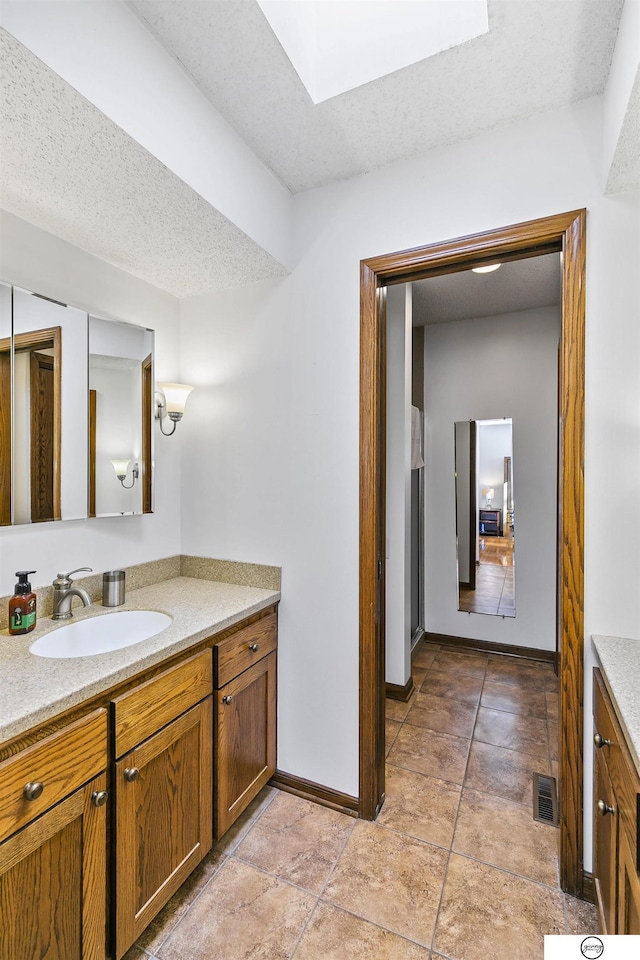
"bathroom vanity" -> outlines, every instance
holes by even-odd
[[[640,935],[640,765],[638,753],[640,742],[640,702],[637,694],[640,689],[640,642],[617,638],[595,637],[594,644],[601,662],[601,669],[594,669],[593,711],[594,715],[594,879],[597,905],[603,934]]]
[[[277,592],[181,577],[132,592],[126,608],[162,610],[172,617],[171,625],[159,634],[123,650],[75,659],[43,660],[27,652],[32,639],[53,625],[41,622],[30,638],[3,639],[0,663],[5,679],[10,661],[12,688],[2,694],[0,738],[0,960],[28,960],[43,955],[75,960],[120,959],[209,850],[214,839],[222,836],[276,771],[276,700]],[[94,607],[79,615],[90,617],[104,612]]]

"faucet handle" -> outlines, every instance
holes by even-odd
[[[58,586],[68,585],[65,581],[71,582],[71,575],[81,571],[92,572],[92,568],[86,567],[81,567],[68,572],[59,572],[53,583],[53,587]]]

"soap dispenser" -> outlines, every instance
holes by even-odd
[[[19,571],[15,574],[18,579],[14,592],[14,596],[9,599],[9,634],[14,635],[21,635],[32,631],[36,624],[36,594],[32,592],[31,585],[27,578],[31,574],[37,571]]]

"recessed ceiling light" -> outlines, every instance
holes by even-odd
[[[472,272],[479,273],[479,274],[490,273],[496,271],[502,265],[499,263],[475,268],[472,268]]]

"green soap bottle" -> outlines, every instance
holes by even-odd
[[[36,624],[36,594],[32,592],[31,585],[27,578],[31,574],[37,571],[18,571],[15,575],[19,578],[14,591],[14,595],[9,602],[9,634],[14,635],[25,634],[33,630]]]

